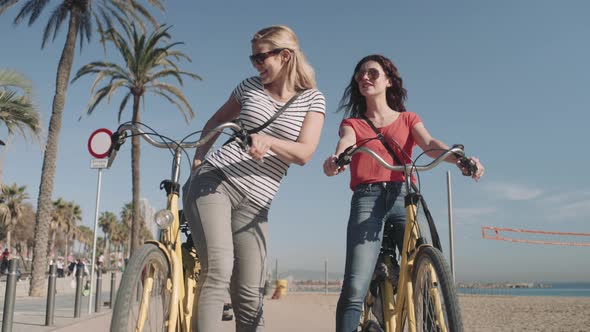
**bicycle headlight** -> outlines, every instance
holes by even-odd
[[[171,226],[174,219],[172,212],[166,209],[157,212],[154,217],[154,220],[157,225],[160,229],[165,229]]]

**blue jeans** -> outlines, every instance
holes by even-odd
[[[356,186],[351,202],[351,208],[347,231],[347,239],[345,271],[342,289],[336,311],[336,332],[343,332],[357,331],[362,309],[362,304],[367,293],[379,254],[382,242],[384,223],[392,223],[394,230],[394,240],[399,251],[401,251],[405,221],[406,217],[404,203],[404,198],[406,191],[404,183],[400,182],[381,182],[379,183],[363,184]]]

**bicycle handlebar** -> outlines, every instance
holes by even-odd
[[[377,161],[384,167],[392,171],[406,172],[410,174],[415,171],[421,172],[430,170],[437,166],[451,155],[457,156],[461,166],[469,170],[469,174],[464,175],[469,176],[477,172],[477,167],[474,162],[465,156],[463,145],[455,145],[446,151],[427,165],[417,166],[413,164],[397,165],[390,164],[375,152],[367,147],[359,146],[360,147],[351,146],[344,150],[336,159],[336,165],[339,167],[349,164],[353,155],[360,152],[368,154]]]
[[[109,168],[116,157],[117,152],[124,143],[127,137],[128,137],[127,132],[131,132],[135,135],[139,135],[146,141],[153,146],[159,148],[173,149],[180,148],[196,148],[204,144],[211,139],[217,134],[221,133],[225,129],[232,129],[236,138],[242,149],[247,150],[250,143],[249,135],[245,129],[236,121],[223,123],[210,130],[209,132],[198,140],[193,142],[178,142],[174,141],[166,142],[159,142],[150,137],[151,133],[147,133],[143,130],[135,123],[126,123],[121,125],[111,136],[112,145],[109,154],[107,168]]]

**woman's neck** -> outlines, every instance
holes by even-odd
[[[295,95],[296,91],[291,87],[284,81],[281,82],[273,82],[269,84],[264,85],[264,88],[267,92],[272,97],[278,101],[288,101],[291,97]]]
[[[365,116],[372,120],[376,120],[380,122],[390,117],[393,113],[397,113],[389,107],[385,98],[366,98],[366,109]]]

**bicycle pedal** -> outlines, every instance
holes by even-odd
[[[222,316],[222,321],[229,321],[233,320],[233,314],[224,312]]]

